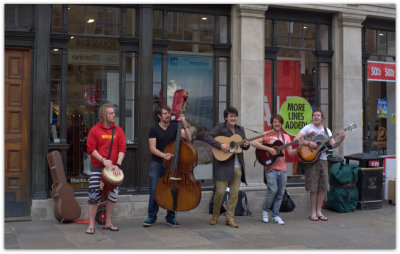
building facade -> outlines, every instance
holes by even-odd
[[[395,155],[394,138],[395,132],[395,5],[307,5],[58,5],[5,5],[5,185],[6,217],[37,217],[46,201],[50,200],[52,181],[45,155],[52,150],[60,150],[68,183],[72,186],[77,197],[86,197],[91,156],[86,153],[86,140],[89,129],[98,122],[97,111],[100,105],[107,102],[116,106],[117,124],[123,128],[127,139],[127,151],[123,164],[125,179],[120,188],[120,195],[132,197],[148,193],[148,169],[151,158],[148,147],[148,129],[154,123],[153,110],[161,104],[171,105],[174,91],[183,87],[189,94],[188,108],[185,114],[190,125],[194,145],[199,154],[198,164],[194,169],[194,176],[200,180],[203,190],[213,189],[211,148],[202,139],[216,123],[223,120],[222,112],[229,104],[238,108],[240,125],[246,128],[248,138],[269,128],[269,117],[274,113],[280,113],[281,106],[292,97],[303,97],[311,108],[322,107],[325,117],[325,124],[335,131],[354,121],[359,127],[347,135],[345,143],[336,151],[340,156],[363,152],[385,155]],[[263,186],[262,166],[256,163],[253,147],[245,156],[249,186]],[[301,185],[302,177],[301,163],[296,157],[288,161],[289,181]]]

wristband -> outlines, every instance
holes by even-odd
[[[103,157],[101,160],[101,163],[104,164],[104,161],[107,159]]]
[[[119,169],[121,169],[121,165],[117,163],[113,164],[116,166],[118,166]]]

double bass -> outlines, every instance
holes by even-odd
[[[157,204],[164,209],[172,211],[188,211],[197,207],[201,199],[201,191],[200,182],[195,180],[193,174],[193,169],[197,164],[198,157],[197,152],[193,146],[184,140],[181,136],[182,123],[179,121],[175,140],[166,146],[163,153],[169,153],[174,154],[172,160],[163,160],[166,169],[164,176],[160,178],[157,184],[155,194]],[[186,109],[188,94],[182,90],[182,91],[178,90],[175,95],[180,96],[180,92],[184,92],[182,93],[183,101],[180,108],[181,115]],[[178,101],[182,101],[182,98],[178,98]]]

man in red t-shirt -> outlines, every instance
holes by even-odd
[[[286,172],[286,162],[284,156],[280,157],[277,157],[271,166],[264,167],[264,174],[267,184],[268,189],[267,190],[266,199],[263,205],[262,219],[266,224],[269,220],[268,213],[272,204],[272,221],[281,225],[285,223],[279,216],[279,211],[281,204],[287,181]],[[284,121],[280,115],[276,114],[271,117],[270,122],[272,126],[272,131],[276,131],[277,135],[263,137],[252,142],[253,146],[258,149],[265,150],[272,157],[276,156],[280,153],[272,147],[263,145],[263,143],[274,144],[274,142],[280,140],[283,144],[287,144],[291,142],[289,135],[281,133],[281,128]],[[290,146],[285,149],[289,156],[294,156],[297,152],[297,148],[294,149]]]
[[[100,189],[100,181],[101,171],[103,167],[113,167],[114,175],[121,175],[121,165],[125,155],[126,149],[126,140],[124,132],[120,127],[115,125],[115,120],[116,116],[113,106],[109,104],[104,104],[99,109],[99,121],[96,125],[92,127],[88,135],[87,144],[87,151],[91,156],[91,162],[92,166],[91,175],[89,181],[89,187],[88,191],[89,197],[88,201],[89,223],[88,229],[86,231],[87,234],[94,234],[94,224],[98,203],[102,202],[102,193]],[[118,194],[118,186],[115,189],[109,192],[106,203],[106,214],[105,229],[109,229],[111,231],[118,231],[119,229],[111,223],[111,218],[112,214]],[[113,127],[115,129],[111,153],[109,157],[108,156],[112,135]]]

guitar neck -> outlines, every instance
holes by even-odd
[[[237,142],[237,146],[238,144],[239,146],[243,144],[245,141],[246,143],[246,140],[249,142],[251,142],[253,140],[263,137],[264,137],[268,134],[264,133],[266,134],[262,134],[248,139],[246,139],[241,140],[243,141]]]
[[[337,132],[333,135],[325,139],[320,142],[323,146],[324,145],[332,139],[338,136],[341,130],[339,130],[338,132]],[[346,128],[342,129],[342,130],[346,130],[348,128]]]
[[[299,142],[298,138],[297,140],[295,140],[289,143],[283,145],[278,148],[280,152],[281,151],[284,150],[286,148]]]

